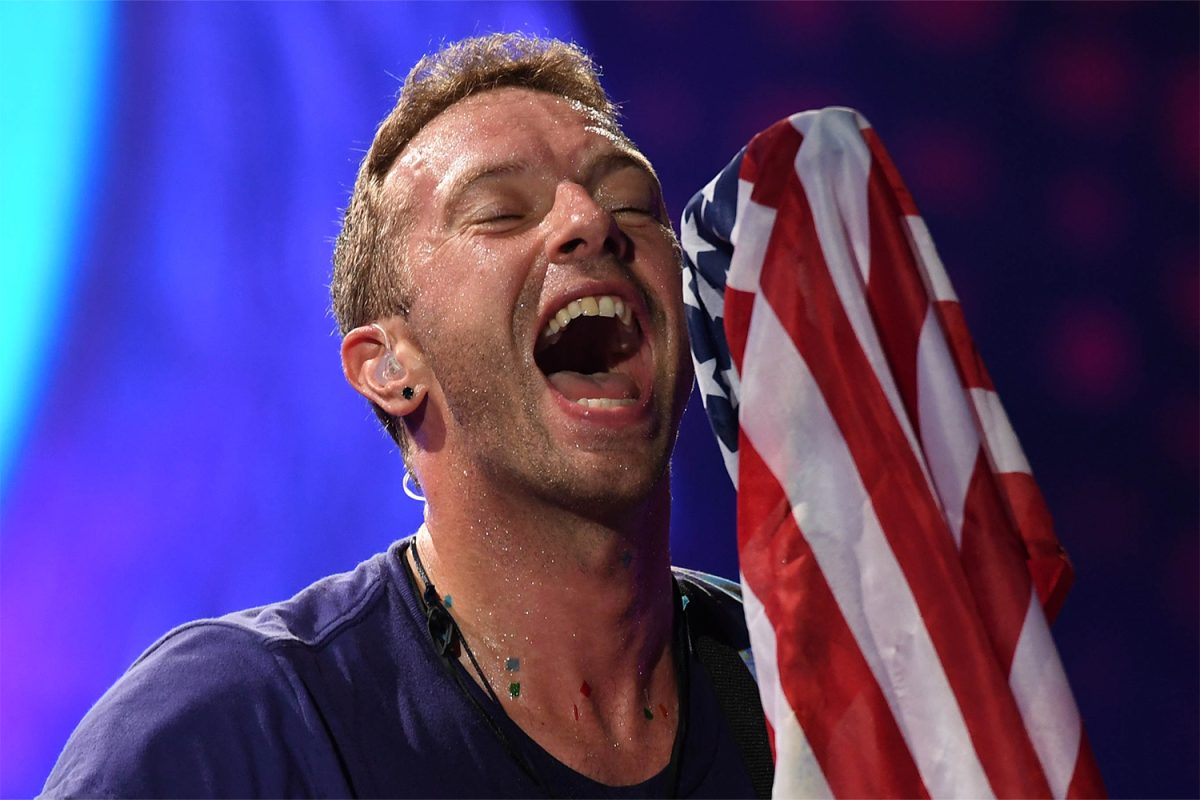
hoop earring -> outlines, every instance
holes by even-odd
[[[411,485],[412,475],[406,468],[402,482],[402,486],[404,493],[411,499],[423,503],[427,503],[426,497],[416,492]]]

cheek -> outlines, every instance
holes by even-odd
[[[512,294],[513,270],[505,268],[505,258],[493,250],[473,246],[447,245],[427,253],[413,270],[412,276],[414,313],[420,311],[431,326],[440,326],[447,323],[452,327],[461,327],[454,323],[495,315],[503,304],[503,300]]]
[[[479,238],[453,242],[440,249],[430,261],[431,282],[438,284],[444,295],[474,294],[495,300],[511,299],[517,296],[526,282],[531,268],[537,261],[537,248],[525,236],[487,239]]]

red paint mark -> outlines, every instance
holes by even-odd
[[[590,697],[591,693],[591,687],[585,680],[581,685],[580,689],[580,693],[585,697]]]
[[[668,717],[668,711],[664,704],[659,704],[658,709],[661,715],[664,719]]]
[[[577,704],[573,704],[573,709],[574,717],[575,721],[579,721],[580,716]]]

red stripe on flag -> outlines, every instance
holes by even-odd
[[[1051,517],[1041,491],[1030,474],[1009,471],[998,476],[1002,489],[1027,550],[1027,567],[1048,620],[1052,622],[1060,610],[1073,580],[1073,570],[1066,552],[1055,536]]]
[[[1071,799],[1080,798],[1102,798],[1107,797],[1102,778],[1085,730],[1082,730],[1078,756],[1076,762],[1075,770],[1067,790],[1066,797]]]
[[[998,795],[1049,797],[1049,788],[1006,680],[991,653],[946,522],[840,302],[821,249],[801,184],[776,151],[760,164],[762,176],[786,172],[789,180],[782,197],[762,191],[762,203],[777,207],[785,224],[776,223],[763,266],[761,288],[815,377],[853,457],[890,546],[908,582],[991,785]]]
[[[775,198],[782,197],[789,181],[794,174],[792,164],[802,142],[802,136],[785,118],[755,136],[747,146],[747,151],[739,171],[739,178],[754,183],[750,199],[772,208],[778,208],[774,202],[765,202],[762,198]]]
[[[928,797],[928,793],[882,691],[856,643],[808,543],[797,526],[785,492],[744,434],[739,444],[738,530],[740,566],[748,584],[754,589],[774,629],[781,687],[836,797]]]
[[[921,434],[917,399],[917,351],[922,328],[929,310],[929,298],[909,243],[907,226],[901,216],[904,212],[877,159],[872,164],[868,182],[870,265],[866,300],[889,367],[895,379],[900,396],[914,431]]]
[[[984,625],[1004,674],[1008,675],[1030,601],[1030,578],[1026,570],[1025,547],[1017,532],[1013,530],[984,452],[980,448],[964,503],[961,549],[963,568],[979,609]]]
[[[788,161],[793,160],[802,140],[800,134],[785,118],[756,135],[749,143],[739,169],[739,179],[753,183],[751,199],[757,203],[759,193],[779,194],[786,182],[790,167],[783,170],[769,169],[764,173],[760,172],[758,160],[768,155],[777,160],[787,154]],[[757,293],[736,290],[727,285],[725,292],[724,326],[732,362],[741,374],[749,323]],[[758,182],[761,174],[762,182]]]
[[[888,152],[873,128],[868,127],[860,130],[862,135],[871,153],[873,165],[878,167],[895,197],[901,211],[905,216],[920,216],[915,202],[899,174]]]
[[[994,391],[994,386],[983,362],[976,349],[968,328],[959,303],[955,301],[936,301],[933,305],[949,344],[951,353],[962,381],[965,387],[985,389]]]
[[[731,320],[748,321],[752,312],[756,294],[737,290],[727,286],[724,295],[725,300],[724,311],[726,339],[732,361],[741,375],[748,332],[748,324],[737,324]]]

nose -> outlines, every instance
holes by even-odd
[[[630,257],[631,241],[617,224],[613,214],[597,203],[584,187],[577,183],[563,182],[557,187],[554,206],[547,220],[550,228],[546,241],[547,256],[550,262],[582,261],[610,254],[623,261]]]

